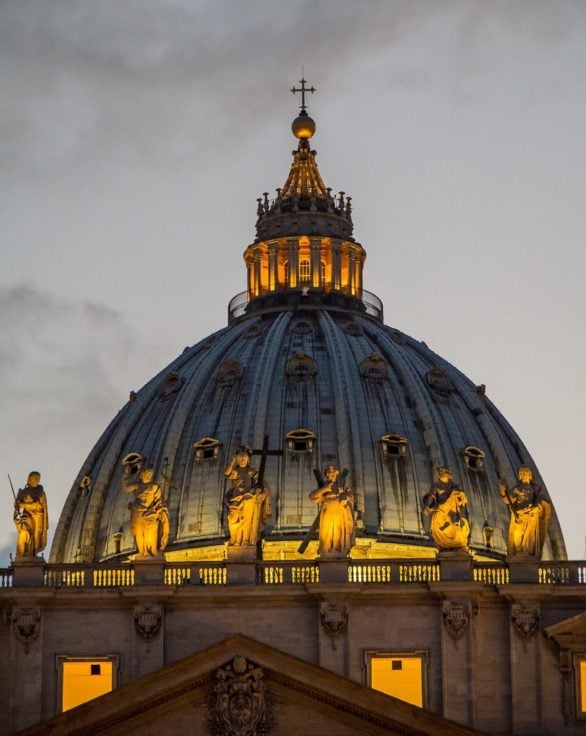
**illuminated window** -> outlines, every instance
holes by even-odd
[[[60,710],[64,712],[95,698],[112,691],[115,686],[115,681],[117,665],[117,657],[113,656],[93,658],[75,658],[64,656],[58,656],[57,659],[60,684]]]
[[[304,259],[299,261],[299,276],[300,282],[310,282],[310,260]]]
[[[581,654],[579,655],[574,655],[574,661],[576,680],[576,701],[577,717],[581,719],[586,718],[586,657]]]
[[[366,667],[369,687],[419,707],[423,707],[425,699],[424,694],[424,676],[427,656],[425,652],[399,653],[366,652]]]
[[[321,261],[320,266],[320,277],[322,286],[325,284],[326,280],[326,263],[323,261]]]

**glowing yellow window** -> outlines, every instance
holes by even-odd
[[[112,690],[114,686],[114,668],[112,659],[100,659],[90,660],[68,659],[64,658],[61,663],[61,710],[66,711]]]
[[[420,707],[423,707],[423,660],[421,656],[387,655],[389,656],[372,656],[369,663],[370,679],[370,686],[379,691]]]
[[[579,709],[582,714],[586,714],[586,659],[581,659],[579,662],[579,679],[580,683],[579,694]]]

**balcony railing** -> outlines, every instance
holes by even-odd
[[[39,586],[56,589],[85,589],[140,587],[138,564],[128,563],[120,565],[96,564],[48,564],[39,566]],[[402,585],[440,582],[442,578],[442,564],[441,560],[351,560],[347,562],[346,582],[351,584]],[[327,561],[259,561],[248,563],[232,563],[238,565],[246,564],[253,566],[253,578],[258,586],[272,586],[318,584],[329,580],[328,573],[331,563]],[[205,562],[165,563],[161,565],[161,584],[172,587],[193,586],[230,586],[230,562]],[[535,584],[559,586],[586,586],[586,561],[561,561],[557,562],[543,562],[535,566]],[[512,584],[510,568],[507,563],[472,562],[469,581],[497,587]],[[30,581],[21,583],[15,581],[14,568],[0,569],[0,589],[31,585]]]
[[[349,308],[354,308],[383,322],[383,303],[376,295],[363,289],[356,295],[350,293],[346,287],[336,291],[331,284],[324,284],[322,288],[312,288],[307,283],[307,291],[302,283],[299,288],[294,289],[283,286],[274,291],[264,290],[250,299],[247,291],[239,293],[231,299],[228,305],[228,323],[230,324],[244,315],[257,309],[284,307],[288,305],[297,306],[305,301],[308,305],[330,307],[338,306],[338,302]]]

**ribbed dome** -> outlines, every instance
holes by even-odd
[[[317,513],[307,494],[316,486],[312,469],[333,462],[349,469],[349,484],[358,495],[360,550],[409,556],[414,550],[383,546],[381,542],[431,546],[420,517],[421,497],[431,486],[435,466],[447,465],[468,492],[472,549],[487,552],[486,526],[493,528],[492,551],[504,554],[509,512],[498,495],[498,475],[513,485],[518,465],[535,465],[515,432],[478,387],[425,345],[356,311],[309,307],[245,317],[190,348],[153,379],[121,411],[106,430],[82,468],[63,510],[51,554],[52,561],[102,560],[115,554],[114,534],[123,527],[122,554],[132,552],[127,496],[119,492],[123,458],[133,451],[141,454],[162,473],[167,468],[171,534],[168,551],[222,543],[227,536],[223,523],[224,470],[234,449],[243,443],[259,449],[266,434],[271,448],[284,448],[284,456],[267,458],[266,476],[274,495],[274,514],[265,544],[268,554],[271,541],[302,538]],[[544,556],[562,559],[566,555],[559,525],[554,517]],[[293,441],[287,435],[295,430],[308,430],[310,439]],[[85,496],[80,485],[84,475],[92,478],[91,490]],[[193,445],[206,438],[219,442],[216,457],[214,444]]]
[[[223,558],[227,536],[224,502],[226,465],[240,444],[260,449],[266,436],[270,449],[284,452],[267,458],[265,478],[273,494],[273,513],[263,543],[263,557],[295,557],[298,545],[316,517],[316,507],[307,496],[317,486],[313,471],[332,463],[349,470],[347,484],[356,493],[357,541],[353,556],[432,556],[435,550],[421,517],[421,498],[430,488],[438,465],[451,468],[455,482],[468,492],[472,550],[485,555],[505,555],[509,513],[499,494],[499,477],[512,487],[520,465],[529,465],[543,488],[537,469],[519,437],[478,386],[423,344],[382,323],[382,304],[362,289],[363,248],[353,239],[349,203],[342,193],[336,204],[315,168],[314,153],[301,139],[285,194],[272,204],[259,202],[257,238],[244,254],[248,273],[248,293],[230,303],[230,325],[188,349],[141,389],[115,417],[83,465],[61,513],[51,553],[51,562],[99,561],[134,554],[127,495],[120,492],[125,463],[143,462],[155,468],[170,514],[170,533],[167,558]],[[564,560],[566,547],[554,512],[543,557]],[[305,555],[316,555],[314,542]]]

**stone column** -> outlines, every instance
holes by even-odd
[[[288,254],[288,287],[293,288],[297,288],[299,284],[299,244],[297,238],[287,238]]]
[[[355,261],[356,275],[355,274],[356,284],[357,296],[362,298],[363,282],[363,264],[364,258],[362,254],[357,253]]]
[[[542,733],[542,713],[541,706],[542,694],[541,665],[541,638],[539,634],[540,607],[537,603],[525,601],[521,603],[513,603],[511,607],[510,630],[512,724],[514,733]]]
[[[348,255],[348,259],[349,267],[348,265],[349,279],[349,290],[352,295],[356,295],[356,257],[354,251],[350,248]]]
[[[442,603],[442,617],[443,621],[441,638],[442,658],[442,682],[443,716],[463,724],[472,725],[474,692],[473,687],[471,622],[475,611],[471,601],[450,595]],[[451,594],[457,594],[458,590],[454,589]]]
[[[253,265],[253,261],[250,255],[245,255],[245,262],[247,270],[247,290],[249,300],[254,294],[254,282]]]
[[[254,254],[254,295],[258,297],[261,293],[261,255],[260,250],[257,249]]]
[[[341,242],[338,240],[333,240],[331,249],[332,267],[332,289],[339,291],[341,288]]]
[[[269,256],[269,291],[275,291],[278,287],[278,254],[279,246],[277,241],[268,244]]]
[[[321,243],[319,238],[312,238],[310,240],[310,250],[311,258],[310,262],[311,266],[311,283],[313,288],[321,288]]]
[[[10,733],[15,733],[42,721],[43,650],[42,635],[42,618],[41,609],[37,606],[17,606],[12,609],[10,619],[11,630],[10,645],[10,702],[9,725]]]

